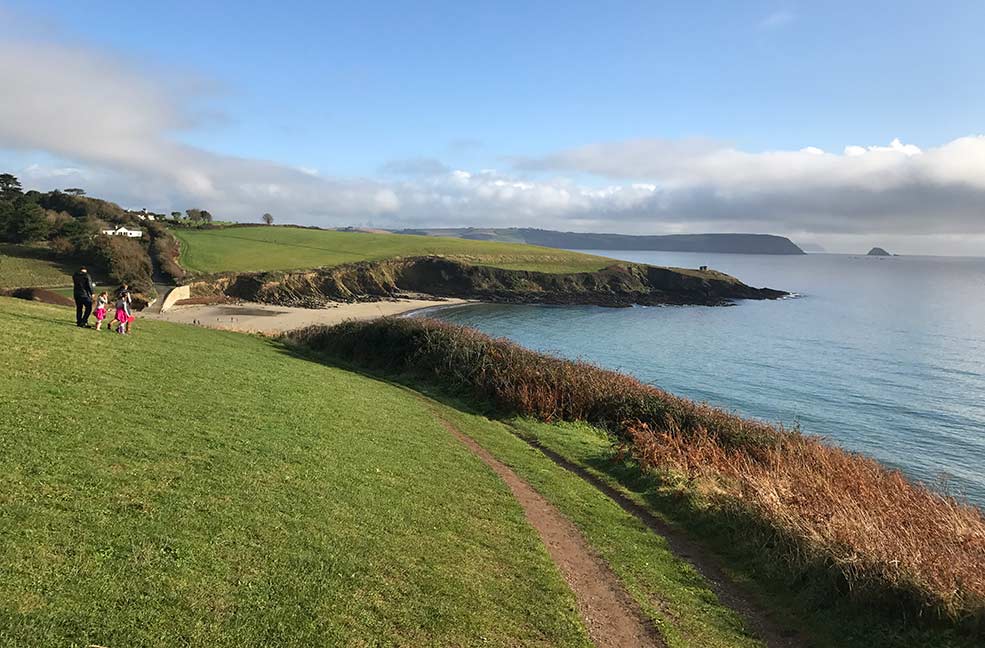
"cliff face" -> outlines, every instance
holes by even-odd
[[[466,298],[501,303],[585,304],[615,306],[672,304],[677,305],[726,305],[737,299],[775,299],[788,294],[777,290],[753,288],[728,275],[714,271],[680,270],[633,264],[619,264],[596,272],[564,274],[554,274],[476,266],[441,257],[419,257],[352,264],[308,271],[256,273],[220,276],[196,282],[192,290],[198,294],[219,292],[240,299],[282,305],[320,307],[331,301],[373,301],[411,293],[422,293],[442,297]]]

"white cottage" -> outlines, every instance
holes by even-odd
[[[115,229],[102,230],[102,234],[109,236],[123,236],[131,238],[138,238],[142,237],[143,233],[141,230],[132,230],[122,226],[120,226]]]

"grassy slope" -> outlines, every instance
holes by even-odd
[[[182,242],[181,265],[190,271],[208,273],[303,269],[384,258],[435,255],[451,256],[472,263],[519,270],[532,270],[557,273],[595,271],[612,264],[612,260],[596,256],[519,244],[469,241],[460,239],[420,236],[315,230],[290,227],[253,227],[203,230],[177,229],[172,231]]]
[[[27,287],[42,287],[63,286],[71,283],[72,269],[67,265],[51,259],[47,251],[42,248],[20,245],[0,243],[0,289]]]
[[[484,636],[490,644],[582,645],[586,642],[571,596],[505,486],[441,428],[425,405],[403,390],[285,354],[273,343],[254,337],[147,321],[129,338],[74,328],[68,310],[0,298],[0,528],[0,644],[16,646],[121,645],[359,645],[383,638],[404,645],[471,643]]]
[[[960,633],[947,626],[905,625],[897,613],[881,614],[844,598],[832,600],[828,588],[811,589],[801,582],[792,581],[782,566],[754,558],[762,554],[752,538],[745,546],[727,526],[728,522],[712,517],[704,517],[681,498],[680,485],[669,480],[665,482],[657,475],[643,475],[633,466],[613,459],[612,444],[607,435],[596,428],[582,423],[545,424],[532,419],[518,419],[511,422],[511,428],[518,436],[532,439],[592,473],[650,511],[655,516],[699,539],[718,555],[734,580],[742,584],[772,610],[777,619],[789,626],[801,629],[815,646],[830,648],[868,648],[875,646],[890,648],[970,648],[981,645],[977,638]]]
[[[505,487],[442,429],[434,414],[451,421],[510,465],[578,525],[662,631],[670,646],[757,646],[733,613],[720,605],[699,576],[618,506],[517,439],[504,424],[425,400],[410,391],[289,355],[273,343],[255,337],[145,321],[131,338],[74,329],[66,310],[0,298],[0,361],[7,370],[0,379],[0,474],[0,645],[254,645],[363,644],[386,638],[397,644],[467,643],[578,646],[586,642],[569,593]],[[80,362],[68,357],[72,344],[85,349]]]

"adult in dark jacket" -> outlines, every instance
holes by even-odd
[[[88,272],[86,267],[82,267],[73,276],[73,291],[77,312],[77,326],[82,327],[90,327],[88,320],[91,314],[93,303],[94,283]]]

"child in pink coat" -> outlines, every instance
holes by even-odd
[[[97,331],[101,330],[102,323],[106,317],[108,305],[108,293],[104,291],[98,295],[96,304],[95,317],[97,322],[96,327]]]

